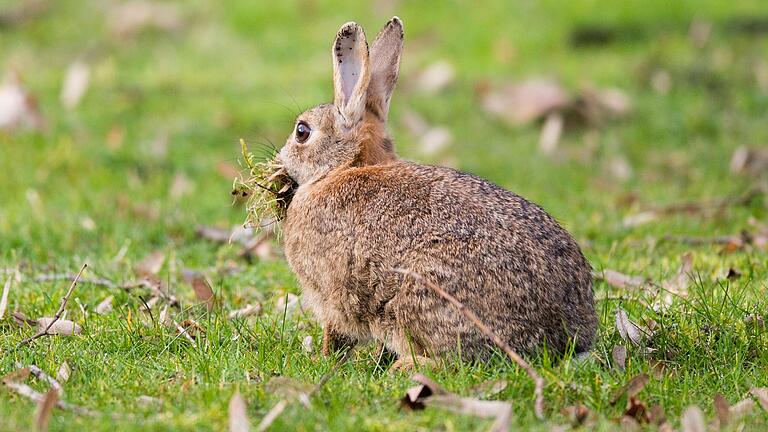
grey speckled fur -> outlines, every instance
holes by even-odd
[[[393,270],[403,268],[436,282],[475,313],[518,352],[529,352],[545,344],[552,351],[562,353],[572,340],[577,352],[590,349],[597,327],[590,267],[573,238],[539,206],[478,177],[442,167],[421,165],[400,160],[394,153],[385,123],[391,94],[397,75],[402,44],[402,24],[396,17],[388,23],[374,42],[371,51],[394,61],[369,60],[363,29],[351,22],[342,27],[332,50],[336,91],[334,104],[321,105],[300,115],[297,120],[313,129],[307,142],[299,143],[294,132],[278,156],[298,185],[283,223],[286,256],[303,290],[305,300],[325,328],[327,347],[378,339],[398,355],[416,354],[442,356],[460,351],[465,358],[481,358],[487,356],[491,342],[445,300],[415,280]],[[352,67],[340,68],[353,55]],[[343,38],[344,50],[339,50],[339,38]]]

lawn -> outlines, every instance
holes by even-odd
[[[245,209],[230,193],[241,162],[240,138],[258,152],[283,143],[299,111],[332,98],[330,47],[339,25],[352,19],[364,25],[370,40],[392,14],[405,22],[405,54],[389,117],[399,155],[423,163],[446,164],[481,176],[541,204],[575,236],[599,277],[606,268],[647,281],[622,288],[598,279],[594,288],[602,326],[591,357],[556,359],[544,353],[527,358],[545,379],[545,420],[535,418],[533,385],[526,373],[500,354],[479,365],[450,360],[421,371],[454,393],[476,397],[476,385],[497,379],[508,382],[502,391],[481,397],[512,402],[514,428],[545,430],[574,424],[567,407],[584,405],[590,413],[586,428],[618,430],[628,397],[616,394],[631,378],[646,372],[651,379],[635,397],[647,406],[660,405],[675,430],[689,405],[701,407],[707,424],[717,419],[713,398],[720,393],[731,405],[750,397],[750,388],[768,386],[768,334],[762,322],[768,305],[768,245],[766,198],[768,130],[768,12],[763,1],[509,1],[467,2],[341,1],[221,2],[198,0],[170,3],[151,14],[148,29],[114,23],[119,1],[31,1],[19,15],[21,1],[0,0],[0,73],[15,70],[36,102],[44,126],[0,131],[0,284],[13,277],[5,315],[0,323],[0,376],[32,363],[53,376],[66,361],[71,370],[61,398],[94,413],[54,410],[50,430],[225,430],[229,403],[235,391],[243,395],[252,428],[294,387],[312,388],[339,360],[319,355],[322,330],[294,300],[301,291],[281,254],[279,240],[264,243],[248,257],[241,256],[242,245],[213,242],[198,235],[199,227],[230,229],[245,222]],[[275,430],[487,430],[492,421],[431,408],[409,412],[399,402],[413,384],[410,372],[388,373],[374,345],[360,347],[305,405],[293,400],[270,427]],[[541,121],[512,126],[483,109],[482,95],[524,79],[550,77],[574,94],[589,88],[617,88],[632,102],[629,114],[597,123],[568,122],[553,153],[540,150]],[[32,319],[54,316],[71,280],[40,280],[41,276],[75,273],[87,262],[84,279],[107,279],[117,285],[136,281],[141,268],[153,267],[165,290],[178,298],[179,307],[166,308],[163,299],[145,310],[154,292],[144,286],[127,290],[85,282],[77,286],[66,307],[66,318],[83,327],[80,336],[46,336],[21,345],[36,329],[15,323],[10,314],[17,310]],[[4,387],[0,387],[0,430],[29,430],[34,426],[36,404]],[[66,74],[73,63],[83,64],[90,74],[86,91],[73,108],[59,100]],[[768,414],[757,404],[747,413],[731,416],[730,430],[761,430],[768,427]],[[434,150],[415,132],[414,118],[449,133],[448,144]],[[418,78],[439,61],[447,63],[454,75],[433,92]],[[621,337],[615,321],[621,310],[647,332],[637,343]],[[202,305],[186,274],[207,279],[216,299]],[[741,147],[756,149],[741,171],[730,167],[733,153]],[[191,341],[162,320],[198,323]],[[262,313],[230,320],[229,314],[248,305],[261,305]],[[96,307],[111,294],[113,311],[99,315]],[[628,350],[624,366],[612,355],[619,345]],[[45,393],[48,383],[29,377],[31,387]],[[691,258],[690,268],[679,274],[685,256]],[[747,200],[738,199],[754,189],[762,192]]]

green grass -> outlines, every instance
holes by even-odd
[[[659,204],[743,194],[753,180],[729,174],[728,161],[736,146],[768,144],[768,92],[758,84],[753,71],[768,50],[768,37],[736,34],[727,25],[733,17],[766,14],[763,1],[628,1],[617,4],[596,1],[442,2],[299,2],[197,1],[179,2],[185,24],[176,32],[148,31],[127,42],[111,36],[103,18],[109,3],[94,1],[56,1],[46,14],[22,25],[0,28],[0,66],[17,68],[49,123],[46,132],[0,133],[0,268],[20,268],[25,279],[11,291],[9,308],[33,317],[53,315],[68,283],[33,282],[35,274],[76,271],[85,261],[90,275],[121,281],[133,279],[133,265],[155,249],[168,257],[161,273],[183,302],[175,320],[195,319],[208,331],[196,349],[170,329],[151,323],[136,296],[86,284],[78,287],[68,307],[68,316],[84,327],[81,337],[47,337],[19,349],[16,344],[33,333],[4,320],[0,325],[0,375],[15,369],[15,363],[34,364],[53,374],[64,360],[73,368],[64,399],[104,414],[93,419],[57,410],[50,426],[54,430],[224,430],[228,401],[237,388],[244,395],[254,426],[280,397],[265,389],[270,377],[281,375],[314,384],[336,361],[318,356],[321,328],[303,314],[286,315],[276,306],[279,296],[300,290],[282,259],[245,263],[234,246],[218,246],[195,237],[196,224],[232,226],[245,220],[244,208],[231,205],[232,178],[219,172],[217,164],[238,164],[239,140],[280,142],[289,134],[295,111],[332,98],[329,46],[339,25],[353,19],[365,25],[371,38],[391,14],[399,15],[406,25],[406,46],[400,86],[393,99],[390,124],[401,156],[433,164],[452,158],[460,169],[478,174],[540,203],[573,233],[596,269],[610,268],[660,281],[675,273],[682,253],[692,249],[697,279],[689,295],[660,313],[644,307],[647,293],[619,291],[597,282],[598,309],[602,323],[594,354],[602,360],[580,365],[539,355],[530,359],[546,379],[547,421],[533,417],[533,387],[525,374],[500,355],[484,364],[449,363],[427,373],[452,391],[467,395],[471,386],[490,379],[507,378],[511,385],[496,397],[514,403],[514,426],[542,430],[567,422],[560,408],[581,402],[596,413],[600,429],[615,429],[624,404],[610,405],[612,394],[633,375],[653,369],[642,349],[630,347],[626,372],[611,369],[611,351],[621,340],[613,324],[617,306],[624,307],[635,322],[656,322],[658,331],[650,343],[667,368],[638,395],[646,403],[662,405],[676,428],[683,409],[695,403],[713,420],[712,397],[721,392],[732,404],[746,397],[750,386],[768,386],[768,338],[765,329],[745,326],[742,318],[751,313],[765,314],[768,283],[768,253],[759,250],[722,253],[719,248],[650,241],[670,234],[707,236],[739,233],[751,217],[766,221],[765,198],[711,217],[680,214],[635,228],[624,228],[622,218],[635,211],[615,204],[626,193],[636,193],[642,202]],[[411,413],[400,410],[398,400],[411,384],[407,374],[389,374],[378,368],[375,347],[362,347],[313,400],[311,410],[293,403],[272,427],[276,430],[484,430],[491,422],[432,409]],[[499,83],[532,75],[554,76],[575,90],[588,83],[624,89],[634,102],[632,116],[596,130],[569,130],[560,143],[567,157],[546,157],[537,150],[538,127],[509,128],[483,113],[475,93],[477,82]],[[455,142],[443,156],[424,158],[400,119],[408,109],[452,130]],[[81,55],[91,65],[91,86],[75,111],[63,109],[58,98],[67,64]],[[420,69],[441,58],[454,64],[458,79],[436,97],[408,91]],[[641,31],[606,47],[574,48],[567,43],[571,30],[586,23]],[[35,406],[3,388],[0,392],[0,431],[32,428]],[[206,272],[222,304],[209,314],[180,276],[184,267]],[[704,48],[694,48],[687,34],[693,17],[714,23],[712,38]],[[668,70],[674,84],[668,94],[657,93],[648,85],[648,70]],[[263,316],[228,322],[227,311],[254,302],[264,303]],[[619,156],[632,166],[631,178],[617,181],[606,167]],[[752,431],[767,427],[766,414],[758,408],[741,421]],[[192,193],[174,199],[169,190],[176,175],[189,179]],[[108,293],[115,296],[115,312],[105,317],[92,310]],[[314,336],[315,352],[307,355],[301,344],[306,335]],[[143,394],[160,399],[159,405],[143,406],[135,399]],[[722,279],[730,266],[743,273],[736,281]],[[152,143],[167,136],[167,150],[159,153]],[[234,263],[243,271],[231,274],[220,270]],[[17,2],[2,0],[2,9]]]

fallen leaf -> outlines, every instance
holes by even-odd
[[[174,201],[178,201],[182,198],[190,194],[194,191],[194,184],[192,180],[182,172],[177,172],[173,177],[169,191],[170,198]]]
[[[626,348],[622,345],[615,345],[612,351],[612,356],[615,368],[620,371],[624,371],[626,363],[627,356],[627,352]]]
[[[691,279],[691,273],[693,269],[693,257],[692,252],[687,252],[682,255],[681,261],[681,265],[676,275],[669,279],[662,282],[662,288],[668,292],[682,297],[686,297],[688,293],[688,286]]]
[[[632,418],[640,424],[646,424],[650,422],[650,415],[647,406],[641,401],[634,396],[630,396],[628,399],[627,406],[623,415],[626,417]]]
[[[738,270],[730,266],[726,274],[726,279],[731,280],[731,281],[739,279],[742,275],[742,273]]]
[[[543,154],[550,155],[554,154],[557,149],[563,131],[564,121],[562,114],[558,112],[548,114],[542,127],[539,139],[539,148]]]
[[[229,425],[229,432],[248,432],[250,428],[249,421],[247,415],[247,409],[245,401],[239,392],[237,390],[230,400],[228,409]]]
[[[18,129],[23,128],[34,130],[41,130],[45,128],[45,122],[38,108],[36,101],[23,86],[20,77],[16,71],[11,70],[7,73],[3,82],[0,86],[0,130],[14,131]]]
[[[760,405],[764,411],[768,412],[768,388],[758,388],[754,387],[750,389],[750,393],[757,398]]]
[[[3,292],[2,293],[2,297],[0,297],[0,320],[2,320],[5,314],[8,302],[8,298],[14,276],[10,274],[4,284]]]
[[[258,303],[254,305],[248,304],[243,308],[231,311],[228,315],[228,319],[233,319],[244,318],[246,317],[260,314],[262,310],[262,306]]]
[[[82,328],[72,321],[64,319],[59,319],[54,322],[54,318],[48,317],[44,317],[37,320],[37,325],[40,331],[42,331],[48,328],[48,334],[66,336],[78,335],[82,333]],[[51,324],[50,328],[47,327]]]
[[[213,308],[215,301],[215,295],[206,278],[201,274],[192,270],[184,269],[183,273],[185,278],[191,285],[195,293],[197,299],[201,302],[206,304],[209,310]]]
[[[158,398],[146,395],[142,395],[135,398],[136,402],[143,406],[154,406],[161,405],[162,401]]]
[[[23,313],[19,311],[14,311],[11,315],[13,319],[15,324],[21,327],[30,326],[37,326],[37,321],[29,318]]]
[[[148,1],[128,1],[110,9],[107,18],[107,26],[113,35],[125,39],[133,37],[147,30],[156,30],[168,32],[180,29],[182,25],[182,21],[178,5]]]
[[[730,407],[729,410],[730,415],[735,421],[749,414],[753,411],[754,407],[754,401],[751,399],[745,399]]]
[[[681,426],[682,432],[706,432],[706,425],[704,419],[703,412],[696,406],[689,406],[684,412],[681,419]]]
[[[290,315],[297,311],[302,309],[301,300],[297,295],[291,293],[287,293],[287,294],[278,298],[276,303],[275,310],[277,313]]]
[[[592,414],[590,410],[583,403],[578,405],[574,405],[568,406],[562,409],[561,412],[564,416],[568,417],[572,427],[576,427],[583,426],[587,421]]]
[[[312,353],[313,351],[313,338],[310,334],[303,339],[302,344],[303,349],[308,353]]]
[[[112,303],[114,298],[111,294],[104,299],[96,306],[94,310],[97,314],[102,315],[106,315],[110,313],[113,309]]]
[[[623,340],[637,346],[641,345],[645,337],[639,326],[630,320],[626,312],[622,308],[618,308],[616,313],[615,324],[617,330]]]
[[[735,174],[755,176],[765,176],[765,173],[768,172],[768,149],[761,147],[753,147],[741,146],[734,151],[730,163],[730,171]]]
[[[200,334],[201,336],[205,335],[206,331],[204,327],[202,327],[196,320],[188,319],[181,322],[178,326],[183,329],[184,333],[193,338]]]
[[[487,92],[481,96],[483,109],[487,112],[497,116],[502,120],[514,126],[524,125],[543,117],[550,112],[566,109],[571,102],[571,98],[559,83],[550,79],[535,78],[522,82],[508,85],[495,92]]]
[[[645,278],[638,276],[630,276],[611,269],[604,269],[601,275],[599,272],[596,277],[603,280],[611,286],[620,289],[630,289],[639,288],[647,284],[647,280]]]
[[[77,60],[70,64],[67,71],[62,88],[60,99],[65,108],[70,109],[74,109],[78,104],[87,90],[90,80],[90,69],[88,65],[81,60]]]
[[[135,271],[141,276],[155,276],[159,273],[162,268],[165,261],[165,254],[160,251],[154,251],[143,259],[143,260],[136,264]]]
[[[640,226],[654,221],[658,219],[658,214],[654,211],[646,211],[627,216],[623,218],[623,225],[628,228]]]
[[[42,400],[38,404],[35,416],[36,431],[47,431],[48,429],[49,423],[53,409],[57,404],[59,400],[58,392],[54,389],[50,389],[44,396]]]
[[[726,426],[728,424],[730,417],[730,405],[721,393],[716,393],[714,397],[713,403],[719,426],[722,427]]]
[[[473,386],[469,389],[469,393],[474,396],[480,398],[487,398],[494,397],[503,391],[508,387],[509,383],[507,380],[500,379],[496,380],[491,380],[480,383]]]
[[[286,399],[296,399],[308,406],[308,396],[312,391],[314,386],[295,379],[290,377],[282,376],[276,376],[269,379],[265,386],[267,392]]]
[[[438,93],[450,85],[455,80],[455,72],[453,67],[448,61],[442,60],[434,63],[425,68],[416,78],[416,88],[423,93],[432,94]]]
[[[287,400],[283,399],[278,402],[263,418],[257,427],[257,431],[261,432],[267,430],[285,409],[288,404]]]
[[[628,399],[638,394],[650,381],[650,377],[646,373],[642,373],[637,375],[633,377],[620,389],[615,393],[611,400],[612,405],[616,403],[623,395],[627,395]]]
[[[408,409],[423,409],[426,405],[441,408],[464,415],[469,415],[486,418],[494,418],[495,420],[490,430],[498,432],[509,430],[511,420],[512,408],[511,404],[501,401],[485,401],[477,399],[461,397],[447,391],[426,376],[417,373],[411,379],[421,384],[408,390],[401,400],[401,406]]]
[[[25,367],[26,368],[20,368],[10,372],[2,377],[0,380],[3,384],[7,384],[15,382],[21,382],[27,379],[30,374],[30,369]]]
[[[56,379],[61,382],[66,382],[69,380],[71,373],[71,369],[67,361],[64,361],[60,366],[58,370],[56,375]]]

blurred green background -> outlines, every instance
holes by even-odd
[[[364,26],[370,40],[393,14],[405,24],[405,53],[390,113],[390,127],[400,156],[425,163],[446,164],[485,177],[542,205],[575,235],[596,270],[608,267],[658,280],[676,272],[687,245],[659,241],[668,235],[708,236],[737,234],[766,218],[764,197],[711,214],[675,212],[638,224],[636,216],[656,206],[739,197],[764,180],[768,166],[768,6],[764,0],[498,1],[190,1],[0,0],[0,98],[0,266],[3,278],[18,266],[29,275],[53,271],[73,271],[87,261],[95,275],[130,281],[134,264],[156,249],[168,257],[162,274],[188,304],[195,301],[191,289],[175,279],[181,267],[206,271],[227,308],[262,301],[269,312],[278,296],[299,290],[280,256],[244,263],[235,246],[213,244],[196,236],[198,225],[232,228],[245,220],[244,208],[229,195],[240,166],[240,137],[258,151],[281,146],[299,111],[332,98],[330,46],[340,25],[353,19]],[[91,321],[91,339],[47,341],[25,350],[14,347],[29,331],[4,323],[0,374],[13,369],[15,362],[35,362],[54,370],[62,360],[82,358],[79,350],[99,346],[96,357],[80,360],[81,375],[71,386],[69,397],[80,404],[133,411],[135,396],[150,394],[162,397],[169,415],[151,420],[152,427],[222,429],[233,384],[241,382],[244,369],[299,375],[312,382],[322,373],[306,355],[293,366],[286,359],[301,353],[301,337],[308,333],[319,339],[319,328],[302,320],[288,324],[289,338],[265,342],[275,357],[250,352],[244,341],[222,342],[215,354],[191,354],[183,348],[161,349],[174,335],[160,329],[138,331],[121,323],[141,305],[135,297],[119,294],[120,316]],[[393,384],[362,365],[354,384],[336,383],[330,410],[289,416],[285,428],[397,428],[414,421],[391,406],[408,382],[403,376]],[[765,383],[765,373],[744,365],[735,384],[707,367],[728,366],[754,345],[735,343],[710,362],[698,332],[686,335],[677,360],[688,378],[672,384],[659,384],[651,397],[678,413],[689,402],[709,401],[713,391],[724,391],[732,401],[744,394],[744,385]],[[514,125],[487,109],[487,97],[510,101],[504,92],[534,79],[569,94],[564,126],[550,151],[540,145],[545,115]],[[727,255],[717,246],[704,246],[696,255],[695,266],[704,276],[703,287],[715,289],[717,276],[734,266],[746,275],[744,301],[756,308],[767,284],[766,252],[758,248]],[[9,308],[37,317],[55,311],[63,284],[29,282],[13,289]],[[595,392],[586,399],[589,407],[615,414],[607,402],[611,388],[625,379],[605,371],[587,372],[576,378]],[[608,88],[623,112],[583,119],[586,96]],[[611,344],[619,340],[613,329],[613,302],[600,300],[599,306],[604,330],[597,350],[610,357]],[[26,428],[28,404],[17,398],[0,411],[6,429]],[[418,417],[422,428],[481,428],[483,424],[437,414]],[[458,389],[503,371],[479,367],[446,378]],[[253,417],[265,414],[271,400],[260,387],[247,391]],[[101,289],[85,286],[77,292],[83,315],[104,297]],[[556,407],[581,399],[580,389],[551,389]],[[728,314],[705,315],[726,326],[748,307],[736,301]],[[731,169],[731,157],[740,146],[750,155],[750,162]],[[257,324],[270,335],[279,321],[271,315]],[[67,107],[61,92],[76,92],[79,83],[84,93]],[[210,316],[224,341],[236,332]],[[366,399],[348,419],[336,419],[359,400],[359,390]],[[67,416],[53,427],[93,424]],[[596,289],[600,299],[612,299],[616,293],[601,283]],[[507,395],[529,397],[531,389],[523,382]],[[122,343],[109,340],[116,328],[129,334]],[[502,114],[538,100],[503,106]],[[637,305],[626,306],[635,317],[648,311]],[[200,385],[187,392],[187,378]],[[93,375],[108,375],[94,386]],[[126,421],[119,428],[143,427]]]

